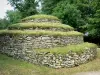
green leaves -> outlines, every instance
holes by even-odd
[[[8,20],[4,18],[5,19],[0,19],[0,29],[4,29],[8,27],[9,23],[9,21]]]
[[[81,18],[81,14],[80,10],[77,10],[77,8],[74,4],[70,4],[66,1],[62,1],[58,3],[56,8],[54,8],[54,10],[53,15],[54,15],[60,18],[61,20],[62,18],[63,23],[71,25],[71,26],[76,28],[79,24],[78,23],[79,21],[80,23],[82,19]]]
[[[8,19],[8,21],[12,24],[20,22],[20,21],[22,17],[21,13],[19,11],[15,10],[14,11],[12,10],[8,10],[6,13],[6,15]]]
[[[21,12],[22,16],[24,17],[36,14],[37,12],[36,8],[37,2],[36,4],[35,0],[8,0],[11,5],[16,9]]]
[[[42,4],[42,13],[47,14],[52,14],[53,13],[53,9],[56,7],[57,3],[58,3],[63,0],[41,0]]]

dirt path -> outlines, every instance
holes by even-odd
[[[83,72],[75,74],[76,75],[100,75],[100,71],[95,71],[97,72]]]

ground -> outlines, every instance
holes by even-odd
[[[42,66],[34,65],[20,60],[16,60],[11,57],[9,57],[5,55],[0,54],[0,75],[72,75],[82,72],[86,72],[90,71],[88,72],[94,71],[99,72],[100,70],[100,51],[98,48],[98,55],[96,59],[88,63],[81,65],[77,67],[71,68],[67,68],[55,69],[49,68]],[[81,73],[80,75],[82,75]]]

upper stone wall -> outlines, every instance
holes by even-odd
[[[60,21],[57,17],[48,15],[35,15],[27,17],[23,19],[22,18],[22,22],[34,22],[39,23],[44,22],[57,23],[61,23],[61,19]]]
[[[13,24],[8,27],[9,30],[44,30],[55,31],[66,32],[70,31],[74,31],[74,28],[68,25],[63,24],[62,25],[61,20],[60,21],[57,17],[49,15],[34,15],[32,16],[27,17],[23,19],[22,19],[21,23]]]
[[[83,43],[83,34],[82,34],[78,32],[73,31],[71,32],[60,32],[54,31],[56,32],[48,31],[44,31],[40,30],[42,31],[38,30],[40,31],[36,30],[38,31],[28,30],[23,31],[25,30],[4,30],[0,31],[0,39],[1,45],[3,42],[3,44],[9,41],[10,43],[13,42],[12,46],[17,42],[19,43],[17,43],[19,46],[20,42],[17,41],[22,41],[24,44],[24,40],[26,43],[28,38],[28,43],[32,43],[32,45],[30,45],[31,47],[36,48],[50,48],[60,46],[64,46],[70,44],[78,44]],[[8,45],[10,44],[8,43],[7,43]],[[15,41],[12,41],[13,40]]]

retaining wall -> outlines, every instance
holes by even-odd
[[[86,49],[83,53],[79,55],[76,53],[74,53],[70,51],[69,53],[63,54],[55,54],[47,52],[37,53],[35,49],[36,48],[51,48],[57,46],[63,46],[69,44],[79,44],[83,42],[83,38],[81,36],[73,37],[61,37],[45,36],[37,36],[21,35],[15,35],[17,36],[13,35],[7,35],[5,36],[0,36],[0,52],[16,58],[21,59],[27,61],[31,63],[42,65],[48,66],[54,68],[68,67],[72,67],[80,65],[80,64],[88,62],[90,60],[94,59],[96,56],[96,48],[86,48]]]
[[[17,29],[18,30],[42,30],[55,31],[62,31],[63,32],[74,31],[74,29],[70,29],[58,28],[52,28],[54,27],[48,28],[36,27],[31,28],[33,27],[27,28],[20,28],[14,27],[16,28],[12,27],[14,28],[9,27],[8,29],[11,30]]]
[[[11,45],[11,48],[18,48],[19,50],[20,46],[22,50],[24,46],[25,49],[25,47],[29,47],[29,49],[42,48],[51,48],[61,46],[65,46],[71,44],[78,44],[83,43],[83,36],[65,36],[67,37],[61,36],[56,36],[58,37],[43,35],[45,36],[39,36],[25,35],[5,35],[7,36],[3,35],[5,36],[0,36],[0,42],[1,46],[0,44],[2,50],[4,48],[2,47],[10,48]]]
[[[36,23],[34,22],[39,23],[44,22],[57,23],[61,23],[61,21],[59,20],[47,19],[33,19],[29,20],[23,20],[21,21],[25,23],[26,22],[33,22]]]

